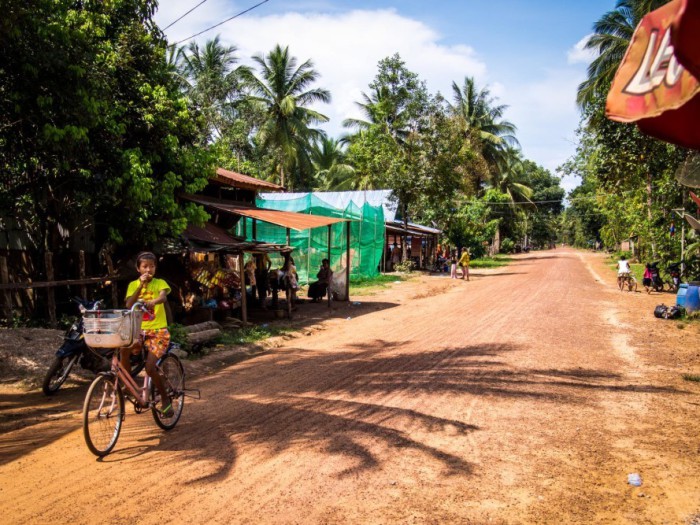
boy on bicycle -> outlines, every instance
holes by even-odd
[[[129,309],[138,301],[142,301],[146,310],[154,312],[153,319],[142,321],[143,343],[148,352],[145,366],[146,372],[151,378],[160,394],[162,404],[161,413],[167,418],[174,414],[170,398],[165,387],[164,382],[156,366],[157,361],[166,353],[170,340],[165,309],[163,305],[167,299],[167,294],[171,291],[169,286],[164,280],[155,278],[156,264],[156,256],[150,252],[141,252],[136,258],[136,268],[140,275],[138,279],[129,284],[126,295],[126,305]],[[121,366],[127,372],[131,371],[130,352],[124,350],[121,355]],[[138,343],[132,350],[134,354],[141,350]]]
[[[622,279],[627,279],[630,275],[631,270],[629,264],[624,255],[622,255],[616,266],[618,271],[618,285]]]

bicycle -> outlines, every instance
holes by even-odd
[[[631,292],[637,292],[638,284],[636,278],[630,273],[625,273],[618,275],[618,285],[621,292],[626,288]]]
[[[130,351],[135,339],[140,337],[140,327],[143,314],[142,303],[137,303],[129,310],[101,310],[84,313],[85,336],[87,344],[93,348],[106,348],[112,359],[110,372],[104,372],[97,376],[88,389],[83,406],[83,433],[88,449],[96,456],[103,457],[110,453],[116,445],[125,417],[125,397],[133,404],[136,414],[150,409],[156,424],[165,431],[175,428],[184,408],[185,384],[184,368],[178,357],[171,352],[172,344],[157,363],[158,372],[162,376],[172,403],[173,414],[167,417],[156,407],[159,400],[155,387],[149,376],[144,374],[143,383],[140,387],[127,371],[121,367],[120,351]]]

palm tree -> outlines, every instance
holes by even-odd
[[[241,75],[249,69],[245,66],[234,67],[238,61],[236,54],[237,48],[233,46],[223,46],[218,36],[212,40],[207,41],[202,49],[195,41],[191,43],[185,48],[181,48],[175,58],[175,62],[179,67],[181,77],[185,84],[185,92],[204,114],[207,124],[209,139],[213,136],[220,136],[223,128],[226,123],[231,121],[231,114],[240,95]]]
[[[285,187],[285,174],[304,163],[313,140],[322,136],[322,132],[310,126],[329,121],[326,116],[308,107],[311,104],[320,102],[327,103],[331,100],[330,92],[324,89],[309,87],[320,77],[309,59],[297,67],[297,58],[290,56],[288,47],[282,48],[278,45],[266,55],[257,55],[252,58],[260,68],[260,78],[249,71],[243,73],[246,85],[250,92],[248,99],[262,107],[265,115],[258,131],[258,138],[263,146],[277,152],[275,169],[278,173],[280,184]]]
[[[342,148],[340,141],[329,137],[324,136],[313,144],[310,157],[314,170],[315,185],[318,190],[325,191],[341,191],[357,189],[355,177],[355,169],[350,165],[345,162],[345,153]]]
[[[598,55],[588,67],[588,78],[578,86],[577,102],[582,109],[588,106],[596,99],[607,95],[615,74],[624,56],[635,29],[645,14],[666,4],[668,0],[618,0],[615,9],[604,14],[594,25],[594,33],[585,44],[585,49],[595,51]]]
[[[493,182],[493,186],[501,192],[507,195],[511,201],[511,205],[515,207],[517,203],[534,206],[530,200],[533,194],[533,190],[527,184],[527,175],[525,171],[522,157],[520,151],[513,148],[507,148],[499,163],[497,175]]]
[[[370,94],[362,93],[363,102],[355,102],[364,115],[364,119],[359,119],[349,118],[344,120],[342,124],[344,127],[358,130],[360,133],[369,129],[373,126],[377,126],[384,132],[388,134],[395,140],[399,142],[405,141],[408,131],[405,126],[403,111],[396,107],[392,97],[388,86],[376,86],[371,89]],[[349,136],[345,141],[352,141],[352,136]]]
[[[452,86],[454,104],[450,105],[453,116],[459,121],[466,141],[473,136],[478,142],[481,156],[488,166],[493,175],[498,163],[502,162],[508,147],[518,147],[519,144],[515,136],[517,129],[515,125],[503,118],[507,105],[498,105],[495,98],[491,96],[489,88],[478,89],[475,80],[471,77],[466,77],[461,88],[454,81]]]

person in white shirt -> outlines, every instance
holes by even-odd
[[[624,254],[617,263],[618,277],[618,286],[622,278],[629,276],[631,270],[629,264]]]

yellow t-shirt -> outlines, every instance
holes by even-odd
[[[463,252],[459,260],[458,264],[461,266],[465,266],[469,265],[470,261],[469,253],[466,251],[464,252]]]
[[[154,278],[143,287],[139,295],[138,299],[142,301],[149,301],[157,299],[161,290],[165,290],[167,295],[171,290],[166,281],[156,278]],[[147,330],[161,329],[167,327],[167,319],[164,304],[156,304],[154,309],[155,317],[152,321],[142,321],[142,329]],[[128,298],[134,294],[140,283],[140,280],[135,280],[129,284],[126,296]]]

